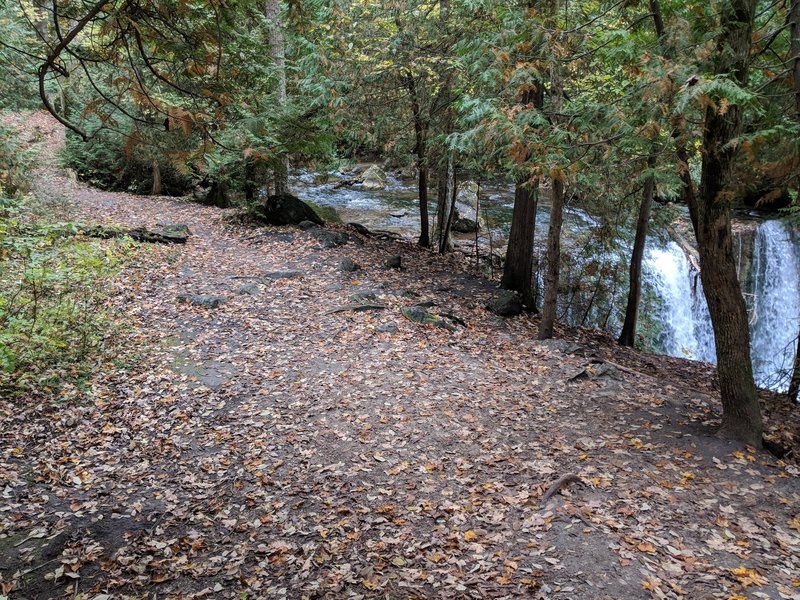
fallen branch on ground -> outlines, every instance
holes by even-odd
[[[542,497],[539,505],[543,506],[563,487],[568,484],[573,482],[582,483],[581,477],[575,474],[566,474],[552,483]]]

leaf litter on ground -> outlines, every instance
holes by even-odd
[[[124,328],[126,356],[107,363],[82,389],[67,390],[62,397],[0,400],[0,596],[51,598],[797,598],[800,593],[800,496],[797,464],[714,438],[720,414],[711,367],[617,348],[605,333],[560,329],[561,340],[537,342],[535,317],[501,320],[483,308],[496,285],[469,273],[458,257],[441,258],[395,241],[365,239],[363,244],[324,249],[310,233],[270,228],[247,230],[230,225],[225,212],[170,198],[138,197],[89,189],[59,172],[53,160],[64,135],[48,117],[33,113],[21,125],[42,132],[37,193],[66,195],[74,221],[148,228],[161,223],[186,223],[193,234],[182,247],[147,246],[147,260],[128,265],[112,301]],[[770,435],[790,447],[797,434],[797,413],[766,393],[763,406]],[[403,317],[421,298],[462,322],[447,329]],[[214,308],[178,301],[183,293],[226,298]],[[344,310],[361,294],[381,310]],[[341,272],[342,251],[362,266],[357,273]],[[384,269],[385,258],[402,254],[404,270]],[[256,282],[241,294],[242,280]]]

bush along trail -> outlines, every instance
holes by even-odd
[[[456,258],[445,259],[394,241],[369,239],[346,227],[315,229],[233,227],[226,212],[174,199],[99,192],[74,182],[55,166],[63,133],[50,119],[37,113],[18,120],[23,132],[34,133],[39,168],[30,175],[36,195],[60,199],[67,218],[79,224],[171,233],[184,224],[189,234],[184,244],[142,244],[113,280],[108,309],[115,315],[118,352],[78,387],[63,386],[59,392],[3,396],[0,408],[0,598],[800,598],[800,486],[794,453],[782,459],[714,438],[719,412],[711,367],[619,349],[596,331],[560,331],[561,340],[535,342],[535,317],[500,318],[484,307],[497,293],[496,284],[471,276]],[[763,396],[768,436],[789,448],[797,434],[797,415],[780,399]]]

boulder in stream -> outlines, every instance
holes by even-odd
[[[362,185],[364,189],[375,190],[385,188],[387,181],[386,173],[377,165],[371,165],[362,175]]]
[[[479,187],[477,183],[473,181],[466,181],[461,184],[456,198],[455,213],[452,225],[452,231],[459,233],[476,233],[480,228],[485,227],[483,220],[479,216],[477,212],[478,204],[478,195]]]

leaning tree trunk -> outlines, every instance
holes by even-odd
[[[643,195],[638,217],[634,243],[629,270],[629,291],[623,327],[618,340],[619,344],[625,346],[634,346],[641,291],[641,280],[642,264],[655,186],[655,179],[651,172],[645,182]],[[651,171],[656,165],[656,158],[654,154],[648,158],[647,166]]]
[[[549,226],[545,278],[545,288],[538,339],[542,340],[552,338],[557,308],[557,298],[560,275],[560,239],[563,220],[564,196],[564,173],[557,173],[552,180],[552,200],[550,214],[550,222]]]
[[[732,104],[723,115],[715,109],[716,103],[706,109],[702,146],[702,172],[699,192],[690,209],[700,256],[701,278],[715,336],[717,367],[723,410],[721,434],[761,448],[763,423],[752,370],[747,312],[737,276],[733,248],[727,186],[731,185],[731,172],[736,150],[732,142],[740,132],[742,120],[741,107]],[[755,0],[729,0],[722,3],[721,28],[714,57],[715,74],[720,75],[731,74],[741,86],[747,83],[755,5]]]
[[[267,0],[265,11],[265,16],[268,22],[268,32],[269,54],[272,59],[278,75],[277,97],[279,106],[283,108],[288,103],[285,57],[285,45],[279,0]],[[281,156],[274,168],[274,189],[275,195],[283,195],[289,193],[288,177],[289,169],[289,161],[288,156]]]
[[[795,402],[798,402],[800,391],[800,334],[799,332],[796,344],[796,351],[788,393],[789,399]]]

